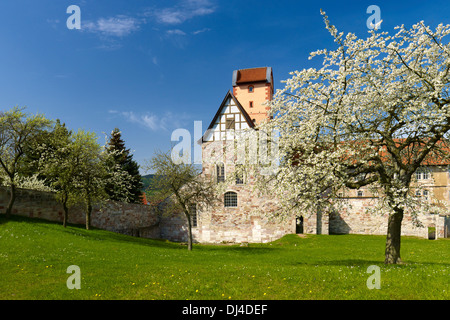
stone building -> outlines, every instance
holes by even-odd
[[[264,103],[272,99],[274,91],[273,73],[270,67],[235,70],[232,76],[232,90],[228,91],[218,108],[206,132],[200,142],[202,146],[202,175],[206,178],[212,178],[219,182],[226,182],[227,187],[221,195],[223,202],[211,208],[197,208],[193,220],[193,231],[194,241],[219,243],[224,242],[240,243],[245,242],[267,242],[275,240],[286,234],[299,233],[328,234],[344,234],[348,233],[385,235],[387,231],[387,217],[366,213],[366,208],[374,206],[378,200],[366,190],[347,190],[344,195],[350,205],[339,212],[329,214],[314,213],[288,219],[282,222],[269,220],[264,213],[275,209],[277,205],[276,199],[261,195],[255,187],[254,178],[236,174],[237,170],[236,151],[236,141],[243,138],[237,134],[242,130],[253,128],[262,121],[267,120],[269,107]],[[427,187],[421,191],[424,197],[433,195],[450,202],[450,174],[447,166],[433,164],[417,174],[419,182]],[[448,217],[427,213],[418,215],[423,224],[422,228],[414,226],[411,215],[405,214],[402,229],[402,234],[428,238],[429,230],[434,229],[437,237],[446,237],[450,222]],[[161,226],[162,237],[178,241],[187,240],[186,223],[182,215],[163,218]]]
[[[200,142],[202,146],[202,175],[208,179],[212,178],[218,182],[227,182],[227,186],[222,195],[222,203],[210,208],[198,208],[193,223],[193,235],[195,241],[219,243],[224,242],[267,242],[275,240],[286,234],[295,233],[296,229],[295,220],[281,223],[268,220],[262,213],[275,209],[276,201],[266,196],[262,196],[254,187],[255,182],[253,177],[241,176],[236,175],[235,151],[231,151],[238,133],[242,130],[251,129],[264,120],[268,118],[268,107],[263,104],[267,101],[271,100],[274,92],[272,68],[266,67],[233,71],[232,90],[228,91],[219,106],[206,132]],[[162,230],[164,236],[172,240],[185,241],[187,236],[186,227],[182,215],[164,218]]]
[[[209,126],[200,141],[202,149],[202,175],[206,178],[212,178],[218,182],[224,182],[225,187],[220,195],[222,202],[213,207],[205,208],[197,207],[192,219],[194,241],[206,243],[221,243],[225,242],[240,243],[271,242],[287,234],[299,233],[314,234],[370,234],[387,235],[387,217],[379,214],[368,214],[365,209],[374,207],[379,199],[366,188],[358,190],[343,190],[340,196],[347,201],[348,205],[335,212],[328,214],[317,212],[279,221],[268,219],[266,214],[277,209],[277,199],[261,194],[256,186],[255,178],[239,172],[239,143],[243,141],[251,142],[247,134],[256,133],[255,126],[265,120],[270,121],[266,102],[272,99],[274,92],[273,72],[270,67],[235,70],[232,77],[232,90],[228,91],[216,110]],[[175,241],[187,241],[187,222],[184,214],[173,214],[169,216],[160,216],[147,205],[127,204],[110,202],[95,208],[92,217],[92,225],[103,229],[150,238],[159,238]],[[416,172],[414,185],[416,196],[450,202],[450,163],[436,162],[427,162]],[[61,221],[63,210],[52,194],[28,190],[19,190],[13,214]],[[436,214],[432,212],[422,212],[416,217],[423,223],[420,227],[412,223],[413,217],[406,212],[402,224],[402,235],[418,236],[424,238],[436,238],[447,237],[450,226],[450,216]],[[69,223],[84,223],[84,211],[74,207],[69,216]],[[7,189],[0,186],[0,211],[6,207],[9,197]],[[245,129],[246,135],[240,135]]]

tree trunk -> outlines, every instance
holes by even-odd
[[[192,249],[192,244],[193,240],[192,233],[192,225],[190,217],[190,215],[185,213],[188,223],[188,250],[191,251]]]
[[[6,219],[9,219],[12,212],[13,207],[16,197],[16,187],[14,183],[11,183],[10,190],[11,194],[10,195],[10,199],[6,209],[6,215],[5,213]]]
[[[64,201],[63,204],[64,213],[63,220],[63,227],[66,228],[68,217],[68,212],[67,201]]]
[[[88,201],[86,215],[86,230],[89,230],[90,226],[90,221],[92,209],[92,205],[89,199]]]
[[[388,228],[386,241],[385,258],[385,264],[394,264],[401,263],[400,255],[401,233],[401,225],[403,217],[404,210],[402,209],[396,208],[393,214],[389,216],[388,224]]]

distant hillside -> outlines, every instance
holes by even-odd
[[[150,185],[150,184],[152,180],[155,176],[154,174],[147,174],[149,175],[142,176],[143,187],[143,191],[147,190]]]

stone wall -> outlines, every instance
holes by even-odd
[[[274,209],[275,203],[273,199],[255,194],[250,185],[230,186],[230,190],[235,191],[238,195],[238,208],[225,208],[222,202],[213,208],[206,209],[198,208],[197,226],[192,229],[195,242],[210,243],[221,243],[225,242],[242,243],[269,242],[280,238],[286,234],[296,233],[295,219],[288,220],[283,222],[271,221],[257,212],[267,212]],[[91,226],[119,233],[148,238],[159,238],[181,242],[187,241],[187,222],[184,214],[175,214],[160,217],[146,205],[122,203],[109,201],[99,206],[95,206],[91,218]],[[387,229],[387,217],[373,214],[365,213],[366,207],[374,205],[375,198],[351,198],[352,207],[329,215],[318,213],[305,216],[303,223],[304,234],[363,234],[386,235]],[[52,193],[18,189],[13,214],[29,217],[41,218],[52,221],[63,222],[63,208],[55,199]],[[402,226],[402,235],[416,236],[428,239],[428,227],[435,228],[437,238],[449,236],[450,222],[450,216],[429,215],[421,215],[418,219],[422,222],[423,227],[414,226],[410,215],[405,214]],[[69,223],[80,224],[85,224],[85,214],[81,207],[75,207],[69,211]],[[0,186],[0,213],[4,213],[9,198],[9,194],[6,188]]]
[[[295,233],[295,223],[291,221],[282,223],[273,221],[269,221],[266,217],[254,214],[250,214],[245,210],[233,212],[216,208],[216,210],[210,211],[198,211],[197,226],[192,228],[193,238],[193,242],[208,243],[263,243],[276,240],[287,234]],[[160,224],[161,238],[167,239],[171,241],[186,242],[188,238],[187,221],[184,214],[176,214],[165,217],[162,217]]]
[[[249,242],[257,243],[274,241],[287,234],[295,233],[295,219],[281,222],[267,219],[268,215],[277,209],[277,201],[269,195],[263,195],[256,190],[253,176],[245,176],[242,184],[237,184],[233,178],[235,169],[233,144],[228,141],[215,141],[202,144],[202,154],[203,158],[202,175],[206,180],[217,178],[216,163],[223,163],[226,177],[230,179],[230,183],[220,196],[222,201],[216,205],[208,208],[198,208],[198,225],[193,232],[194,237],[197,241],[212,243],[231,242],[238,243]],[[224,207],[224,192],[233,192],[237,194],[237,207]]]
[[[102,204],[94,206],[91,216],[91,224],[93,227],[130,235],[152,238],[160,238],[159,219],[155,213],[151,211],[150,207],[145,205],[108,201]],[[56,201],[53,193],[22,189],[18,189],[16,198],[13,209],[13,214],[23,216],[34,218],[39,218],[63,223],[63,206]],[[77,206],[69,210],[68,222],[75,224],[85,224],[85,215],[84,211],[81,207]],[[9,191],[4,187],[0,187],[0,213],[4,213],[9,200]]]
[[[329,234],[362,234],[383,235],[387,235],[387,225],[388,217],[380,214],[367,213],[367,208],[374,206],[377,200],[376,198],[369,197],[349,198],[350,206],[339,211],[329,215]],[[402,223],[402,235],[412,236],[416,236],[424,238],[428,238],[428,227],[436,227],[436,234],[438,238],[447,236],[445,230],[446,220],[445,216],[441,216],[436,214],[419,214],[417,217],[423,226],[417,226],[413,221],[412,217],[409,213],[405,213]]]

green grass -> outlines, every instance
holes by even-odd
[[[450,239],[429,240],[406,237],[402,238],[402,253],[403,265],[391,266],[383,265],[385,236],[346,235],[334,236],[309,235],[305,238],[289,235],[269,244],[250,244],[247,248],[236,245],[194,245],[193,252],[188,252],[186,246],[165,241],[129,237],[101,230],[85,230],[80,226],[68,226],[65,230],[61,225],[44,221],[13,217],[8,221],[0,216],[0,299],[212,299],[216,300],[245,299],[449,299]],[[66,272],[69,265],[78,265],[81,270],[81,290],[69,290],[65,284],[69,276]],[[371,264],[381,267],[381,289],[367,289],[366,282],[370,275],[366,271]]]

